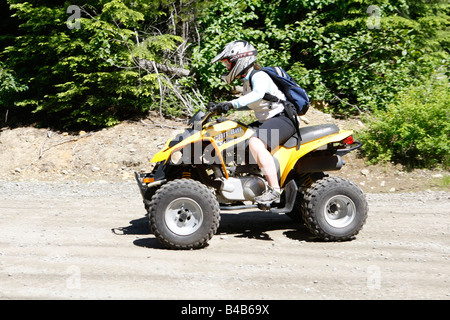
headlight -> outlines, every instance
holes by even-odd
[[[170,158],[172,163],[176,165],[180,164],[182,159],[182,152],[178,150],[179,151],[176,151],[172,153]]]

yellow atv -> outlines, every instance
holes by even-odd
[[[362,228],[367,218],[368,206],[364,193],[358,186],[346,179],[328,176],[325,172],[340,169],[345,163],[341,156],[360,147],[361,143],[353,141],[352,131],[339,129],[336,125],[326,124],[300,128],[301,146],[297,149],[297,133],[281,146],[271,152],[276,164],[280,185],[284,189],[279,203],[273,203],[268,207],[256,204],[252,200],[263,193],[269,185],[249,151],[248,141],[254,132],[252,128],[242,123],[222,118],[213,119],[213,113],[199,111],[190,119],[188,128],[167,142],[161,151],[154,155],[152,161],[155,165],[151,173],[134,173],[148,213],[150,226],[156,238],[166,247],[176,249],[192,249],[204,247],[218,229],[221,210],[237,210],[253,208],[279,213],[285,213],[295,221],[304,223],[313,234],[326,241],[339,241],[352,239]]]

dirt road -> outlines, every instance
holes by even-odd
[[[108,183],[54,182],[50,183],[0,182],[0,299],[266,299],[450,299],[450,192],[435,192],[368,194],[369,217],[364,228],[354,241],[339,243],[316,242],[304,226],[296,227],[287,216],[251,211],[223,212],[219,231],[205,249],[190,251],[165,250],[150,233],[137,187],[132,182]]]

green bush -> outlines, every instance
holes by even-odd
[[[220,65],[210,65],[209,62],[227,42],[239,39],[248,40],[258,48],[258,62],[264,66],[274,65],[283,67],[308,93],[312,100],[326,101],[329,111],[341,116],[358,114],[383,108],[394,100],[399,92],[412,85],[417,85],[439,66],[448,64],[450,57],[448,53],[448,15],[450,8],[448,1],[436,0],[425,2],[417,0],[407,1],[390,1],[348,0],[344,1],[282,0],[267,1],[259,0],[216,0],[200,18],[200,31],[203,38],[193,55],[193,66],[197,73],[199,82],[204,94],[214,99],[227,100],[225,86],[219,76],[225,69]],[[367,14],[370,7],[377,8],[378,17]]]
[[[258,62],[264,66],[281,66],[307,91],[311,99],[320,102],[336,115],[343,116],[377,111],[374,119],[383,118],[383,111],[399,98],[398,108],[407,103],[407,97],[398,94],[404,89],[419,86],[436,69],[448,77],[450,14],[450,4],[444,0],[320,0],[212,0],[193,1],[171,0],[86,0],[79,3],[81,17],[78,28],[70,29],[67,24],[73,17],[67,11],[70,2],[42,0],[8,0],[0,7],[4,20],[0,25],[0,112],[0,119],[9,125],[17,121],[74,130],[111,126],[122,120],[146,115],[149,110],[156,110],[162,115],[175,116],[190,115],[209,101],[231,100],[230,87],[220,78],[225,69],[220,63],[211,65],[210,61],[227,42],[239,39],[251,41],[258,49]],[[407,158],[414,162],[435,146],[426,139],[420,141],[420,154],[414,155],[405,140],[396,143],[407,149],[390,153],[390,139],[385,149],[373,146],[373,160]],[[399,122],[399,127],[409,132],[410,122],[403,126]],[[438,160],[425,159],[430,163],[442,162],[442,157]],[[172,69],[181,69],[180,75]],[[395,112],[390,109],[386,116]]]
[[[179,85],[187,81],[180,76],[155,72],[156,65],[168,67],[184,67],[190,56],[190,51],[186,49],[189,38],[185,33],[172,29],[194,19],[186,14],[194,8],[181,9],[182,1],[112,0],[107,1],[91,0],[79,7],[80,13],[79,28],[67,28],[72,18],[67,12],[69,3],[42,0],[34,1],[8,0],[11,14],[18,24],[17,33],[5,48],[1,47],[4,36],[0,35],[0,116],[9,111],[9,116],[23,117],[25,122],[32,116],[40,126],[48,126],[73,130],[98,128],[115,125],[122,120],[142,116],[152,109],[159,110],[161,114],[178,115],[199,100],[194,94],[193,88]],[[146,67],[141,64],[142,60],[148,61]],[[184,20],[177,21],[178,13]],[[184,34],[185,38],[178,36],[176,32]],[[3,65],[9,68],[3,73]],[[185,101],[180,104],[180,95]],[[166,18],[171,13],[173,19]]]
[[[402,164],[408,167],[432,167],[441,165],[445,168],[450,167],[450,94],[448,80],[441,75],[442,79],[434,79],[416,87],[411,87],[399,94],[396,102],[387,106],[386,111],[375,111],[370,119],[368,128],[361,132],[361,140],[365,143],[364,152],[372,163],[391,161]]]
[[[14,93],[21,92],[27,90],[27,87],[17,82],[17,81],[13,73],[9,70],[0,62],[0,106],[5,106],[7,107],[12,104],[11,100]]]

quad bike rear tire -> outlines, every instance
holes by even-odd
[[[338,177],[325,177],[312,184],[310,188],[306,190],[304,198],[304,204],[303,217],[305,224],[310,231],[321,239],[327,241],[344,241],[353,239],[359,233],[366,221],[368,213],[368,206],[366,198],[362,190],[354,183],[346,179]]]
[[[328,177],[328,174],[323,172],[314,172],[316,173],[311,173],[302,177],[302,180],[296,181],[297,185],[301,187],[298,192],[296,198],[293,209],[292,211],[286,213],[287,216],[297,223],[304,224],[303,216],[303,212],[305,207],[304,200],[304,190],[309,188],[316,181],[325,177]]]
[[[220,212],[219,205],[213,193],[204,185],[197,181],[189,179],[179,179],[168,182],[157,190],[150,203],[149,210],[149,224],[155,236],[165,247],[173,249],[196,249],[204,247],[216,232],[218,228],[220,219]]]

